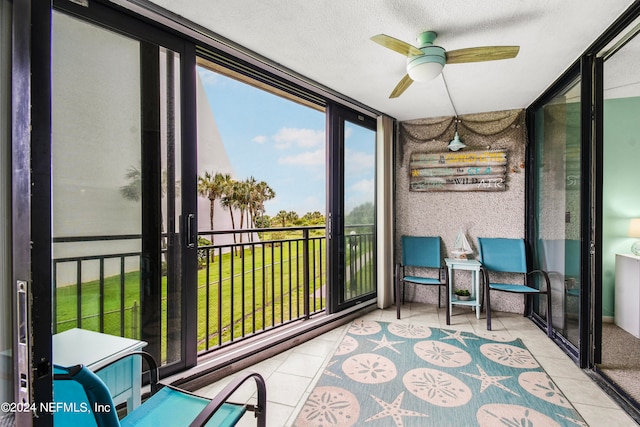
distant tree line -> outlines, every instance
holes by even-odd
[[[234,180],[229,174],[206,172],[198,178],[198,193],[210,200],[210,229],[214,230],[215,202],[219,200],[222,207],[228,209],[233,229],[236,229],[236,220],[232,211],[237,210],[240,214],[239,229],[248,228],[265,228],[325,225],[325,217],[320,211],[308,212],[301,217],[296,211],[280,210],[277,214],[270,216],[265,214],[265,202],[274,198],[276,193],[266,182],[256,180],[253,176],[243,181]],[[353,208],[345,218],[347,224],[373,224],[375,212],[373,203],[367,202]]]

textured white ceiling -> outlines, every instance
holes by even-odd
[[[418,34],[427,30],[437,31],[438,37],[435,44],[451,50],[469,47],[495,45],[521,45],[519,56],[509,60],[464,64],[446,65],[443,72],[458,114],[476,113],[527,107],[631,4],[633,0],[481,0],[262,0],[151,0],[157,4],[323,85],[400,120],[453,115],[454,111],[446,94],[442,76],[425,83],[415,83],[398,99],[389,99],[388,95],[405,73],[406,58],[369,40],[371,36],[383,33],[413,44]]]

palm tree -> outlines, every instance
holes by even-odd
[[[126,170],[125,177],[129,182],[125,185],[120,187],[119,191],[122,197],[127,200],[139,201],[141,197],[141,171],[136,167],[132,166]]]
[[[229,177],[229,179],[224,181],[223,188],[223,195],[221,198],[221,205],[226,208],[228,208],[231,219],[232,229],[235,230],[235,220],[233,212],[233,209],[237,207],[236,195],[238,187],[237,182]],[[235,233],[231,233],[233,234],[234,245],[237,242]]]
[[[142,175],[140,169],[134,166],[130,166],[125,174],[125,178],[129,181],[127,184],[120,187],[119,192],[124,199],[137,202],[141,200],[142,194]],[[164,198],[167,193],[168,185],[168,179],[167,170],[162,171],[161,188],[161,198]],[[160,209],[160,219],[161,235],[164,235],[165,230],[162,209]],[[177,197],[180,193],[180,181],[175,181],[175,194]],[[167,247],[167,242],[163,237],[161,245],[163,249]]]
[[[277,221],[282,223],[282,224],[283,229],[286,225],[286,222],[288,214],[287,211],[283,210],[281,210],[273,217],[274,221]]]
[[[265,181],[257,182],[254,177],[250,177],[247,181],[249,188],[248,220],[249,218],[251,220],[251,224],[247,224],[249,228],[254,228],[258,220],[258,215],[263,216],[265,212],[264,202],[275,197],[275,193],[273,189],[271,189]],[[252,240],[252,235],[249,236]]]
[[[298,214],[294,211],[288,211],[286,215],[287,221],[291,223],[293,225],[299,218]]]
[[[236,205],[240,212],[240,230],[244,229],[244,222],[245,214],[248,214],[248,210],[250,198],[250,184],[247,180],[240,182],[236,182],[235,195]],[[243,236],[241,232],[240,237],[240,244],[243,240]],[[247,226],[249,226],[249,220],[247,220]]]
[[[215,173],[205,172],[204,176],[199,176],[197,188],[198,194],[208,198],[210,202],[210,229],[214,230],[214,218],[215,202],[223,197],[226,183],[231,180],[230,174]],[[212,243],[214,243],[214,239],[212,234]]]

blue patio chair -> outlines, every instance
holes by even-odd
[[[485,288],[487,320],[487,329],[491,331],[491,291],[500,291],[520,294],[524,295],[525,305],[524,316],[530,315],[531,299],[534,295],[546,295],[546,303],[547,336],[552,337],[551,294],[550,278],[545,270],[529,270],[524,239],[494,238],[478,238],[480,258],[482,265],[481,270]],[[490,272],[509,273],[516,273],[524,275],[524,284],[501,283],[493,281],[490,277]],[[533,287],[530,278],[535,275],[541,276],[546,287],[540,288]]]
[[[143,352],[135,352],[123,357],[142,357],[149,363],[150,384],[151,396],[139,406],[120,420],[108,388],[98,376],[83,365],[68,367],[55,366],[54,371],[54,401],[59,405],[53,415],[54,426],[111,427],[158,427],[162,426],[181,427],[210,426],[208,427],[234,426],[248,409],[255,412],[258,427],[266,427],[266,388],[264,380],[259,374],[250,372],[238,376],[212,399],[201,397],[175,387],[158,383],[158,367],[150,354]],[[257,405],[244,405],[227,402],[232,393],[252,377],[255,381],[257,388]]]
[[[402,293],[402,303],[404,303],[404,284],[411,283],[418,285],[438,286],[438,307],[441,308],[441,291],[444,286],[445,291],[445,295],[448,299],[448,284],[447,269],[443,266],[441,254],[441,238],[438,236],[402,236],[401,240],[402,246],[402,262],[396,265],[395,297],[397,310],[397,317],[399,320],[401,316],[400,299],[400,293]],[[450,325],[450,317],[448,300],[446,303],[446,324]],[[437,277],[430,277],[429,270],[437,270]]]

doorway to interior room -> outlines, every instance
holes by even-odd
[[[602,285],[602,330],[601,363],[597,364],[598,370],[631,401],[636,408],[640,406],[640,281],[640,257],[632,253],[631,246],[639,238],[640,226],[636,227],[634,219],[640,218],[640,197],[637,190],[637,160],[640,156],[640,122],[636,119],[640,113],[640,78],[637,73],[628,72],[640,66],[640,38],[628,33],[618,48],[607,54],[603,64],[602,209],[601,213],[602,237],[601,281]]]

